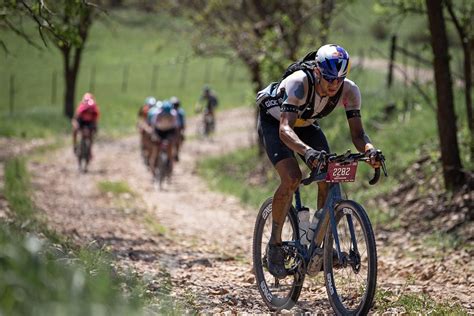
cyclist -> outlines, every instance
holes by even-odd
[[[178,119],[178,133],[177,135],[175,144],[176,144],[175,156],[175,160],[179,162],[179,152],[183,143],[185,138],[184,133],[186,126],[185,116],[185,112],[183,108],[180,107],[180,101],[176,96],[172,96],[174,97],[171,97],[170,101],[173,106],[173,108],[177,111]]]
[[[376,149],[365,132],[362,124],[360,112],[361,104],[361,96],[358,86],[352,81],[346,78],[350,68],[349,54],[341,46],[330,44],[319,47],[309,72],[301,70],[296,71],[281,81],[277,88],[282,96],[282,102],[278,106],[267,108],[260,107],[258,126],[268,156],[280,176],[280,184],[274,194],[272,205],[272,231],[267,251],[267,258],[268,268],[271,274],[278,278],[284,278],[286,274],[281,235],[285,218],[292,202],[292,197],[300,182],[302,174],[294,154],[298,153],[310,167],[315,167],[319,161],[324,161],[325,154],[330,152],[327,140],[316,120],[330,113],[330,107],[340,106],[345,109],[353,143],[359,152],[365,152],[371,159],[370,165],[375,168],[380,166],[376,159]],[[321,181],[318,185],[318,209],[322,208],[328,192],[328,185]],[[314,96],[308,96],[310,85],[314,85]],[[308,97],[310,102],[306,102]]]
[[[149,157],[151,150],[151,140],[150,133],[151,133],[149,124],[147,122],[148,113],[150,109],[156,105],[157,101],[154,97],[150,96],[145,99],[144,105],[140,107],[138,114],[137,128],[140,134],[140,146],[141,150],[145,163],[148,163]]]
[[[204,104],[204,120],[209,119],[211,123],[212,121],[213,127],[214,129],[215,125],[215,110],[217,107],[219,103],[218,99],[214,92],[212,92],[209,86],[204,86],[202,94],[199,100],[200,104],[202,101]],[[197,107],[196,112],[201,112],[203,108],[198,108]]]
[[[92,146],[95,135],[97,131],[97,124],[100,114],[99,108],[96,102],[95,98],[92,93],[87,92],[84,95],[76,110],[75,114],[71,122],[73,129],[73,148],[75,155],[78,151],[77,140],[77,135],[78,131],[84,128],[88,128],[91,133],[91,151],[90,155],[92,159]]]
[[[156,114],[153,112],[151,119],[152,126],[154,130],[153,139],[154,143],[150,157],[149,164],[152,174],[153,174],[156,167],[156,161],[160,153],[160,146],[162,141],[167,140],[169,141],[169,145],[167,148],[167,154],[170,165],[170,170],[173,171],[173,154],[174,144],[178,127],[178,114],[169,101],[164,101],[161,106],[157,109]]]

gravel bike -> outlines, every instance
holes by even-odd
[[[86,127],[82,127],[80,131],[80,138],[81,138],[78,149],[76,155],[77,155],[78,163],[79,170],[84,173],[86,173],[88,169],[88,165],[91,159],[92,134],[91,128]]]
[[[160,147],[159,153],[155,167],[154,176],[156,181],[159,185],[159,189],[163,188],[163,184],[165,180],[171,178],[172,171],[171,166],[171,162],[168,156],[168,147],[171,146],[169,139],[164,139],[160,141],[159,145]]]
[[[342,155],[331,154],[313,170],[308,178],[302,180],[300,185],[307,185],[313,182],[325,181],[329,183],[329,192],[323,208],[313,214],[318,218],[309,246],[302,244],[297,213],[305,208],[302,203],[299,188],[295,193],[295,205],[290,207],[283,228],[282,238],[287,276],[283,279],[274,278],[268,270],[266,248],[270,238],[272,222],[272,198],[267,199],[261,206],[255,224],[253,240],[253,261],[258,289],[264,301],[271,311],[290,309],[296,304],[300,295],[306,275],[313,276],[323,271],[328,300],[337,315],[362,315],[367,314],[372,305],[376,287],[377,269],[377,253],[374,235],[368,215],[362,206],[356,202],[342,198],[340,182],[354,182],[358,162],[370,160],[363,154],[353,154],[349,151]],[[376,157],[381,163],[383,173],[387,176],[383,155],[379,150]],[[368,182],[372,185],[380,179],[380,168],[376,168],[373,178]],[[327,171],[322,171],[323,164],[327,165]]]

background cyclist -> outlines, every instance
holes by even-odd
[[[309,166],[315,167],[318,161],[323,159],[325,154],[330,152],[327,140],[316,120],[329,113],[325,108],[333,105],[342,106],[345,110],[353,143],[359,152],[366,152],[371,158],[371,165],[379,168],[379,163],[375,161],[376,151],[363,127],[360,114],[361,98],[358,86],[346,77],[350,68],[349,54],[341,47],[333,44],[320,47],[313,62],[314,68],[308,72],[301,70],[294,72],[282,81],[276,89],[283,92],[283,101],[281,105],[265,110],[260,108],[259,127],[267,154],[278,173],[280,178],[280,184],[274,194],[272,205],[272,231],[267,252],[268,269],[275,277],[282,278],[286,276],[281,235],[284,220],[291,205],[293,195],[301,180],[302,174],[294,155],[294,151],[301,156]],[[328,192],[328,185],[320,181],[318,191],[318,208],[322,207]],[[310,83],[314,85],[314,96],[305,107]]]
[[[143,159],[144,157],[145,164],[148,164],[152,144],[151,139],[151,129],[147,121],[148,115],[149,110],[156,105],[157,100],[151,96],[146,98],[144,104],[140,108],[138,114],[137,128],[140,134],[140,146]]]
[[[162,141],[167,140],[169,141],[169,145],[167,148],[167,154],[170,165],[170,171],[173,171],[173,154],[178,126],[178,117],[177,112],[169,101],[164,101],[161,106],[157,109],[156,114],[153,113],[151,117],[151,123],[154,130],[154,134],[153,137],[154,143],[150,157],[149,163],[152,174],[153,174],[156,167],[156,162],[161,150],[160,147]]]
[[[209,116],[213,123],[215,128],[215,110],[219,104],[218,98],[217,97],[213,91],[212,92],[209,86],[204,86],[202,94],[199,100],[199,104],[203,104],[204,110],[204,119],[206,119],[206,116]],[[201,107],[197,108],[197,112],[203,111]]]
[[[79,130],[82,130],[82,128],[88,128],[91,133],[91,149],[90,154],[92,159],[92,146],[95,135],[97,131],[97,123],[99,119],[100,113],[99,108],[96,102],[95,98],[92,93],[87,92],[84,95],[76,110],[75,114],[71,122],[73,129],[73,150],[76,155],[78,151],[77,140],[77,134]]]
[[[185,138],[184,133],[186,126],[185,113],[184,109],[180,106],[180,101],[176,96],[172,96],[174,97],[171,97],[170,102],[172,103],[173,107],[177,112],[178,118],[178,131],[175,144],[176,144],[175,156],[175,160],[179,162],[179,154],[180,150]]]

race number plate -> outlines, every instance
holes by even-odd
[[[348,164],[343,164],[334,162],[330,162],[328,166],[328,170],[326,178],[326,182],[354,182],[357,168],[357,162],[352,162]]]

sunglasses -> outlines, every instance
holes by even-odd
[[[322,74],[323,79],[327,81],[327,82],[331,84],[332,83],[333,83],[336,79],[338,83],[344,80],[345,78],[345,76],[337,77],[329,76]]]

